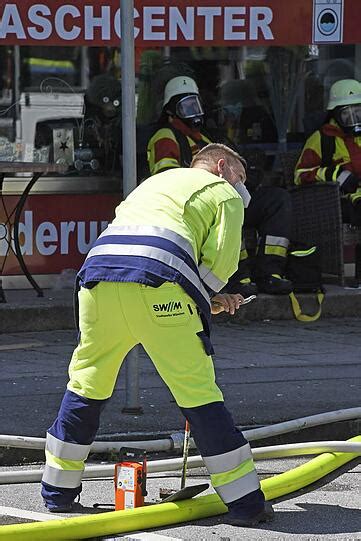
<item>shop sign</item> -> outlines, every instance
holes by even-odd
[[[209,0],[176,0],[169,2],[162,0],[135,0],[134,18],[136,46],[147,46],[174,45],[180,46],[225,45],[255,45],[310,44],[312,37],[312,20],[314,0]],[[0,40],[8,44],[69,45],[119,45],[121,37],[120,10],[120,0],[105,0],[100,3],[96,0],[10,0],[1,2],[0,11]]]
[[[28,198],[19,226],[19,233],[21,249],[24,260],[31,274],[48,274],[59,273],[66,268],[79,269],[93,243],[114,216],[114,210],[120,199],[119,195],[113,194],[86,194],[82,195],[55,194],[51,195],[33,195]],[[9,241],[14,250],[13,239],[13,225],[6,224],[5,215],[2,215],[0,206],[0,263],[7,254],[3,275],[15,275],[22,274],[12,249],[9,251]],[[17,196],[4,196],[4,202],[7,209],[13,208],[18,198]]]
[[[314,0],[313,21],[313,43],[339,43],[343,41],[343,22],[344,0]]]
[[[162,0],[135,0],[134,19],[134,33],[137,47],[168,45],[185,46],[224,45],[296,45],[316,43],[359,43],[361,39],[359,30],[361,17],[358,0],[176,0],[169,2]],[[26,45],[119,45],[121,37],[120,0],[105,0],[101,4],[96,0],[39,0],[5,0],[0,3],[0,43]]]
[[[359,30],[361,20],[360,0],[174,0],[170,2],[163,0],[134,0],[134,33],[137,47],[167,45],[184,46],[281,45],[308,45],[312,43],[360,43],[361,37]],[[119,45],[121,37],[120,0],[105,0],[100,3],[96,0],[3,0],[0,4],[0,43],[27,45]]]

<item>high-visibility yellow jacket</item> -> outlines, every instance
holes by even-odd
[[[301,155],[296,165],[294,181],[297,185],[319,182],[336,181],[338,176],[342,170],[350,171],[356,176],[361,177],[361,136],[356,137],[350,134],[345,134],[338,125],[335,120],[331,119],[329,123],[322,126],[320,130],[315,131],[307,140],[305,144]],[[334,145],[332,145],[332,155],[325,161],[323,154],[322,149],[328,146],[322,144],[322,137],[334,138]]]
[[[137,282],[156,287],[165,281],[179,283],[194,300],[204,314],[209,315],[210,306],[209,295],[222,289],[230,277],[237,269],[240,250],[244,208],[242,199],[234,188],[225,180],[200,168],[178,168],[150,177],[137,187],[116,209],[116,216],[112,223],[100,236],[90,251],[79,274],[81,285],[88,287],[98,281],[114,281]]]
[[[182,163],[182,152],[176,136],[173,130],[169,127],[162,127],[149,139],[147,150],[147,158],[151,175],[153,175],[171,168],[185,167],[190,165],[190,163]],[[174,118],[172,125],[181,135],[185,136],[189,146],[191,158],[199,151],[200,145],[204,145],[212,142],[207,137],[198,131],[193,130],[186,125],[178,118]]]

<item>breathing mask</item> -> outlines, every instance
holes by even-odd
[[[186,96],[182,98],[176,103],[175,112],[178,117],[184,121],[193,128],[199,128],[203,125],[203,121],[204,113],[199,97],[195,94],[191,94]]]
[[[338,107],[335,111],[334,115],[337,122],[346,133],[352,133],[355,135],[361,135],[361,103],[359,104],[355,104]]]
[[[248,207],[251,200],[251,196],[244,183],[240,181],[233,185],[235,189],[241,197],[242,198],[244,207],[246,208]]]

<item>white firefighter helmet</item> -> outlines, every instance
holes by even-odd
[[[199,91],[196,82],[191,78],[187,76],[178,76],[169,80],[165,87],[164,94],[163,107],[168,104],[172,97],[181,94],[194,94],[199,95]]]
[[[343,106],[352,105],[361,103],[361,84],[359,81],[352,79],[344,79],[336,82],[331,86],[327,108],[327,110],[332,110],[336,107]]]

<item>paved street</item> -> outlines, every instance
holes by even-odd
[[[242,425],[267,424],[332,410],[360,406],[360,363],[361,335],[359,331],[359,321],[355,319],[343,320],[329,319],[306,325],[293,321],[248,322],[241,325],[214,325],[215,362],[218,382],[224,393],[226,404],[233,413],[236,423]],[[43,436],[54,418],[67,382],[67,366],[77,337],[73,331],[0,334],[0,357],[2,364],[0,379],[0,420],[3,434]],[[125,397],[125,370],[121,370],[114,394],[103,414],[100,433],[127,432],[161,432],[182,429],[183,419],[169,392],[155,371],[151,362],[141,354],[140,401],[144,414],[139,416],[121,415]]]
[[[315,540],[361,540],[361,465],[354,462],[328,477],[327,484],[303,493],[286,496],[284,500],[275,505],[276,516],[274,522],[256,529],[241,529],[226,525],[226,514],[189,523],[162,527],[151,530],[153,538],[149,536],[150,532],[113,536],[111,538],[132,540],[139,539],[146,541],[170,541],[170,539],[196,541],[232,541],[241,539],[286,541],[290,539]],[[25,522],[33,520],[48,520],[58,517],[47,514],[39,496],[39,484],[35,484],[2,486],[0,500],[0,520],[2,524]],[[85,480],[81,502],[83,506],[82,514],[94,514],[93,503],[110,503],[114,501],[113,480]],[[148,504],[159,500],[159,487],[178,489],[180,484],[179,471],[170,473],[152,474],[148,475]],[[257,462],[257,469],[262,477],[273,476],[303,463],[305,459],[277,459],[277,460]],[[189,470],[187,485],[200,483],[209,481],[202,470]],[[17,516],[4,515],[3,505],[17,511]],[[102,510],[109,511],[109,507]]]
[[[360,406],[360,354],[361,338],[358,319],[330,319],[307,325],[292,321],[269,321],[214,325],[215,361],[218,381],[237,424],[243,426],[268,424],[318,413]],[[77,337],[72,330],[0,334],[0,357],[2,364],[0,379],[0,417],[2,434],[44,436],[55,415],[67,381],[66,368]],[[277,519],[275,523],[260,530],[241,532],[224,524],[224,517],[215,517],[189,524],[162,528],[152,533],[164,538],[229,540],[238,539],[361,539],[360,465],[354,462],[332,476],[333,480],[314,491],[291,496],[276,505]],[[125,375],[123,368],[113,397],[105,409],[99,434],[128,433],[154,434],[154,438],[183,429],[183,420],[172,398],[145,355],[141,353],[140,401],[144,414],[139,416],[121,414],[124,405]],[[28,513],[41,513],[42,519],[47,517],[40,498],[38,483],[22,485],[2,485],[0,500],[0,520],[2,524],[33,520],[36,516]],[[113,502],[113,481],[84,481],[82,504],[86,513],[90,512],[94,502]],[[342,439],[359,433],[360,422],[347,423],[316,429],[308,439]],[[306,459],[259,461],[256,466],[263,477],[285,471]],[[149,475],[150,500],[156,500],[161,486],[169,484],[176,489],[179,485],[179,474],[171,473],[168,478],[165,474]],[[9,464],[13,452],[14,461],[19,461],[19,452],[0,450],[1,464]],[[189,483],[197,483],[206,476],[203,471],[189,473]],[[301,441],[306,437],[301,432],[289,436],[290,440]],[[147,534],[139,534],[139,539],[153,539]],[[8,471],[10,467],[3,465],[2,470]]]

